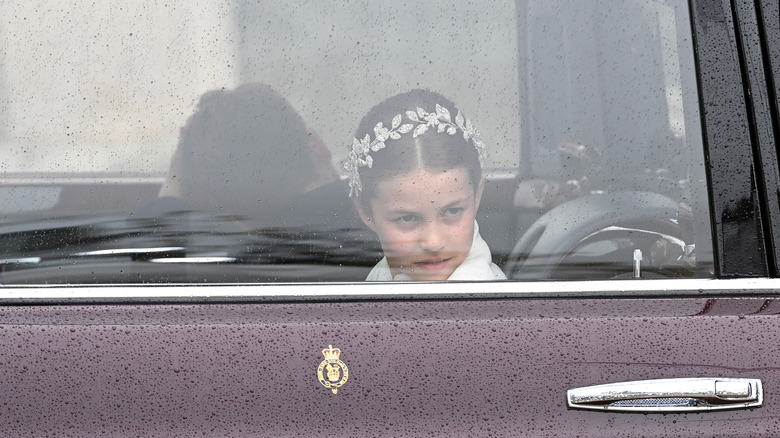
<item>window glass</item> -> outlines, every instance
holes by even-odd
[[[5,153],[0,168],[0,284],[213,283],[426,280],[515,280],[711,277],[712,257],[690,24],[685,2],[664,0],[580,1],[571,0],[464,2],[377,2],[362,0],[271,2],[208,0],[191,4],[150,1],[125,6],[74,0],[48,5],[17,1],[0,4],[0,144]]]

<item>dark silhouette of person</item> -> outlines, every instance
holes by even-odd
[[[221,89],[207,92],[200,99],[195,110],[181,130],[179,142],[158,197],[135,213],[145,236],[155,241],[140,246],[171,248],[178,253],[165,255],[179,261],[163,273],[177,281],[203,281],[207,278],[216,282],[326,280],[353,281],[363,279],[372,264],[376,263],[378,251],[372,237],[360,220],[349,197],[346,182],[341,180],[332,163],[330,151],[285,98],[266,84],[250,83],[231,90]],[[219,269],[181,267],[182,262],[224,260]]]
[[[324,226],[335,228],[359,226],[351,202],[347,199],[345,187],[331,161],[331,152],[287,100],[266,84],[251,83],[232,89],[220,89],[207,92],[200,99],[195,110],[181,130],[179,142],[158,199],[150,209],[158,213],[174,210],[189,210],[209,213],[218,216],[233,216],[253,228]]]

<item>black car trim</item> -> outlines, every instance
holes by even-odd
[[[740,56],[736,40],[737,36],[729,1],[715,2],[699,0],[691,2],[691,14],[693,27],[694,49],[699,81],[699,93],[707,170],[709,181],[713,228],[713,247],[716,257],[715,274],[721,278],[760,277],[769,276],[765,236],[763,228],[761,201],[758,194],[758,176],[752,148],[742,71],[738,62]],[[736,62],[723,62],[729,58]]]
[[[777,276],[780,271],[780,246],[773,244],[780,236],[780,195],[777,190],[780,185],[780,172],[774,136],[770,96],[768,95],[767,80],[765,69],[766,49],[762,36],[762,27],[758,20],[756,5],[743,2],[733,2],[734,19],[741,66],[745,80],[743,82],[751,139],[754,148],[753,152],[758,177],[756,181],[764,219],[764,228],[766,235],[770,237],[769,249],[766,254],[772,276]]]

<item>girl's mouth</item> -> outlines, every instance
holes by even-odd
[[[440,269],[444,267],[451,258],[446,259],[428,260],[413,263],[418,267],[423,270],[431,271],[435,271]]]

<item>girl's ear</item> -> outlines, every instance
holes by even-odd
[[[368,227],[373,231],[376,232],[375,226],[372,220],[371,215],[364,207],[359,195],[355,198],[354,203],[356,210],[364,224]]]
[[[484,178],[481,178],[478,184],[477,188],[475,192],[475,209],[473,210],[477,211],[479,208],[480,203],[484,188],[484,182],[485,182]]]

